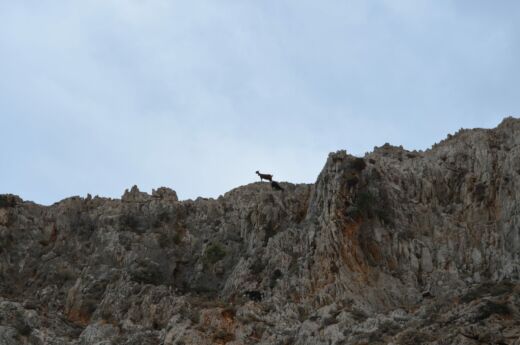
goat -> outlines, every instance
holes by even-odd
[[[277,190],[283,191],[284,189],[280,186],[278,182],[274,181],[271,181],[271,185],[272,189]]]
[[[256,171],[256,173],[260,178],[262,182],[264,179],[268,181],[272,181],[272,179],[273,175],[269,174],[263,174],[258,171]]]

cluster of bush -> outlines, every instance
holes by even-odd
[[[209,264],[214,264],[219,261],[225,257],[227,253],[223,247],[218,243],[212,243],[205,250],[203,259],[204,263]]]
[[[351,218],[358,219],[378,219],[384,223],[391,224],[391,215],[385,198],[379,195],[378,191],[372,191],[366,186],[360,189],[356,194],[353,204],[349,207],[348,214]],[[350,168],[356,171],[359,173],[366,168],[367,164],[363,158],[356,158],[350,162]],[[356,174],[354,177],[350,177],[347,181],[348,186],[358,185],[359,179]]]
[[[18,202],[19,198],[13,195],[9,194],[1,194],[0,197],[0,208],[6,208],[15,207]]]

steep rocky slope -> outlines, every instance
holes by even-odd
[[[0,344],[407,344],[520,344],[520,120],[508,118],[494,130],[462,130],[423,153],[386,145],[360,159],[339,151],[330,155],[315,185],[282,183],[284,192],[273,191],[267,183],[254,183],[234,189],[218,199],[178,200],[175,192],[163,187],[148,195],[134,187],[119,199],[71,197],[46,208],[10,195],[0,196]]]

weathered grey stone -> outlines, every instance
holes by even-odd
[[[110,341],[116,337],[117,331],[112,324],[104,323],[97,322],[95,323],[89,324],[81,334],[79,338],[79,344],[84,345],[111,345],[113,341]]]
[[[18,336],[18,332],[13,327],[5,326],[1,326],[0,324],[0,345],[18,345],[19,343]]]

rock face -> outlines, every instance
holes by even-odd
[[[10,195],[0,195],[0,344],[229,344],[520,344],[520,120],[508,118],[494,130],[463,130],[424,152],[412,152],[386,144],[360,159],[339,151],[330,155],[315,185],[282,183],[283,191],[273,191],[268,183],[257,182],[233,190],[218,198],[179,201],[175,192],[163,187],[149,195],[134,187],[119,199],[71,197],[46,208]]]

